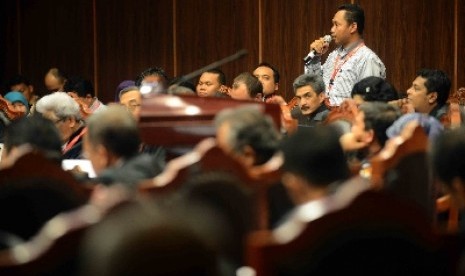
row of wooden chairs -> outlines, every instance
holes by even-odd
[[[147,196],[151,196],[176,190],[194,173],[203,171],[220,170],[236,175],[256,191],[258,214],[258,231],[251,235],[250,239],[255,246],[259,240],[260,247],[255,247],[254,251],[249,251],[248,260],[257,271],[258,275],[270,275],[265,272],[269,269],[268,254],[276,254],[268,252],[278,252],[284,254],[293,247],[284,250],[274,241],[272,233],[269,229],[266,196],[267,187],[280,179],[280,166],[282,162],[282,156],[277,155],[267,163],[250,171],[245,170],[239,163],[218,148],[214,139],[207,139],[199,143],[193,151],[170,161],[162,174],[152,179],[142,182],[139,187],[139,192]],[[66,256],[61,252],[69,251],[70,247],[75,247],[84,230],[98,220],[100,214],[93,209],[86,206],[74,212],[63,214],[51,220],[33,240],[7,251],[0,252],[0,275],[34,275],[62,262]],[[374,188],[381,188],[386,186],[386,179],[391,179],[392,174],[397,174],[397,180],[414,179],[406,176],[409,172],[400,168],[409,166],[409,170],[413,170],[410,164],[414,163],[419,166],[421,171],[426,171],[425,162],[427,146],[427,139],[420,127],[416,126],[409,131],[404,137],[394,140],[393,144],[373,159],[373,165],[372,176]],[[429,174],[414,175],[416,180],[421,177],[421,183],[429,183],[420,187],[421,192],[415,200],[434,215],[434,209],[438,212],[448,212],[447,230],[456,231],[458,227],[458,210],[452,206],[449,196],[440,197],[435,204],[433,200],[434,191]],[[50,234],[52,228],[56,228],[57,224],[62,224],[60,233]],[[413,186],[409,186],[399,182],[394,186],[394,190],[401,187],[419,188]],[[352,106],[346,106],[344,110],[348,114],[355,112]],[[272,247],[274,251],[266,251]],[[407,166],[405,162],[410,162]]]

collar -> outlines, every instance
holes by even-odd
[[[354,42],[348,45],[348,47],[344,48],[341,46],[337,49],[338,55],[340,55],[342,57],[346,56],[349,53],[359,45],[365,41],[362,39],[359,40]]]
[[[308,115],[309,117],[316,121],[321,121],[325,119],[325,114],[321,112],[328,110],[323,102],[314,112]]]
[[[330,184],[334,190],[333,192],[322,198],[308,202],[297,207],[286,222],[273,231],[273,235],[279,242],[286,243],[296,238],[305,228],[307,223],[318,219],[332,212],[339,210],[348,206],[357,196],[366,191],[371,187],[370,181],[361,177],[354,177],[342,183],[337,181]]]

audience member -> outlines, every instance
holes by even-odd
[[[169,79],[165,72],[162,68],[156,67],[152,67],[145,70],[137,77],[135,81],[135,85],[140,87],[142,95],[152,93],[156,94],[161,93],[165,93],[168,85]]]
[[[398,92],[396,90],[391,84],[384,79],[379,77],[371,76],[363,79],[358,82],[354,85],[351,93],[351,97],[355,100],[358,105],[365,101],[375,101],[388,102],[398,100],[399,98]]]
[[[360,167],[362,176],[370,177],[370,167],[369,160],[383,148],[388,138],[386,131],[401,115],[400,110],[394,106],[384,102],[364,102],[359,105],[359,111],[355,117],[350,132],[343,134],[340,139],[344,151],[354,154],[348,154],[350,164]]]
[[[226,109],[217,114],[215,118],[216,133],[216,137],[218,145],[225,152],[236,159],[248,169],[262,165],[268,161],[276,154],[281,136],[270,117],[263,114],[255,106],[245,106],[233,109]],[[289,199],[281,183],[277,183],[270,188],[269,193],[270,224],[274,225],[280,220],[282,216],[292,208],[292,204]]]
[[[231,91],[229,93],[232,99],[243,100],[248,100],[261,101],[263,93],[263,87],[259,80],[247,71],[238,75],[234,80]]]
[[[326,88],[326,94],[329,100],[331,106],[339,106],[346,99],[351,97],[350,93],[355,83],[369,76],[377,76],[383,78],[386,76],[384,64],[376,54],[364,44],[363,37],[363,33],[365,25],[365,15],[363,9],[359,6],[355,4],[343,4],[338,9],[332,20],[331,36],[338,48],[330,53],[325,63],[321,65],[320,58],[322,54],[326,53],[329,47],[329,43],[323,38],[318,39],[310,44],[310,49],[318,54],[312,59],[306,61],[305,68],[305,72],[322,75]]]
[[[64,92],[64,86],[67,80],[67,75],[61,70],[57,68],[52,68],[47,71],[47,72],[44,79],[44,83],[46,87],[49,92],[56,92],[61,91],[59,92]]]
[[[448,100],[451,86],[451,81],[444,71],[433,69],[422,69],[417,72],[417,76],[413,82],[411,87],[407,90],[407,96],[408,104],[412,105],[415,112],[428,114],[443,122],[448,110],[447,101]]]
[[[124,107],[117,105],[111,105],[106,109],[101,111],[90,116],[87,121],[87,132],[84,138],[84,149],[86,156],[91,162],[97,177],[94,181],[106,184],[120,183],[131,189],[135,189],[139,181],[156,176],[162,170],[156,157],[148,154],[139,154],[139,149],[141,143],[137,123],[134,117]]]
[[[339,142],[339,133],[335,128],[328,126],[319,126],[315,128],[306,128],[300,129],[294,134],[283,140],[282,149],[284,156],[283,173],[283,182],[295,204],[302,205],[299,209],[303,209],[306,203],[317,206],[324,203],[324,198],[333,193],[340,186],[343,181],[347,180],[350,176],[349,168],[343,151]]]
[[[240,267],[245,265],[243,257],[246,239],[249,232],[255,227],[256,215],[254,211],[253,196],[251,189],[230,173],[217,171],[211,171],[194,175],[185,183],[183,191],[183,203],[188,209],[191,206],[201,206],[213,213],[219,220],[216,227],[206,226],[206,231],[211,231],[210,237],[218,249],[224,267],[229,267],[228,271],[235,271]]]
[[[20,75],[17,75],[11,78],[10,78],[7,84],[7,91],[17,91],[22,93],[28,102],[31,107],[35,104],[38,98],[38,96],[34,94],[34,87],[29,80],[29,79],[24,76]]]
[[[428,136],[430,141],[434,141],[436,137],[442,133],[445,127],[435,118],[429,115],[421,113],[408,113],[403,115],[395,121],[392,124],[386,131],[386,135],[390,138],[400,135],[402,131],[409,123],[413,122],[417,122],[422,128]]]
[[[83,122],[79,104],[70,96],[64,92],[55,92],[51,94],[46,95],[39,100],[36,105],[36,111],[42,114],[46,118],[53,122],[61,134],[63,159],[82,159],[82,138],[86,130],[84,120]]]
[[[263,101],[265,101],[269,98],[272,97],[278,93],[280,76],[278,71],[275,67],[270,64],[266,62],[262,62],[257,66],[253,72],[253,75],[262,83],[263,89]]]
[[[247,167],[259,165],[263,164],[269,160],[276,152],[280,139],[280,135],[270,117],[263,114],[257,107],[251,106],[246,106],[233,109],[226,109],[218,113],[215,118],[217,144],[227,153],[236,158]]]
[[[461,127],[456,129],[445,131],[440,134],[432,145],[431,156],[431,160],[434,176],[441,186],[445,194],[451,195],[451,208],[458,208],[462,214],[465,209],[465,160],[463,157],[465,153],[465,128]],[[459,251],[461,256],[457,266],[452,262],[452,267],[453,275],[465,275],[465,242],[463,221],[461,221],[460,230],[458,234],[452,237],[456,238],[451,246],[454,254],[458,254],[454,251]]]
[[[59,213],[72,209],[86,202],[87,196],[82,186],[75,181],[72,176],[61,169],[61,141],[60,136],[53,123],[37,114],[13,121],[6,129],[4,147],[2,154],[0,174],[0,218],[0,230],[16,235],[27,241],[37,233],[44,223]]]
[[[90,81],[77,76],[69,78],[65,84],[64,89],[68,94],[74,98],[78,98],[80,102],[84,104],[86,109],[91,113],[97,112],[107,107],[95,96],[94,87]]]
[[[325,98],[325,86],[323,80],[320,76],[303,74],[295,79],[293,85],[295,96],[298,100],[298,108],[294,108],[291,114],[293,118],[298,120],[298,126],[315,126],[322,123],[326,118],[329,111],[324,102]]]
[[[119,93],[119,100],[120,104],[126,107],[132,114],[137,121],[139,120],[142,101],[142,96],[139,90],[139,87],[135,86],[130,86],[123,88]]]
[[[118,85],[115,91],[115,102],[117,102],[118,103],[120,98],[120,94],[122,90],[127,88],[128,87],[136,86],[135,81],[131,80],[125,80],[118,84]]]
[[[370,182],[359,177],[349,178],[349,171],[343,151],[340,144],[338,131],[329,126],[301,129],[284,141],[282,148],[284,154],[283,177],[284,184],[298,206],[283,224],[273,231],[273,237],[286,249],[293,247],[293,252],[289,252],[276,261],[274,270],[289,275],[338,275],[348,273],[354,275],[443,275],[447,269],[441,252],[439,239],[433,232],[430,219],[414,203],[384,191],[375,191],[370,188]]]
[[[21,149],[22,146],[26,146],[35,151],[39,152],[47,158],[61,165],[62,154],[61,153],[61,138],[57,129],[51,121],[42,117],[39,113],[34,115],[16,120],[11,123],[6,130],[5,134],[1,160],[2,167],[7,167],[13,165],[17,158],[21,157],[22,154],[28,152]]]
[[[219,93],[224,93],[226,86],[226,78],[224,73],[219,69],[214,69],[203,72],[200,76],[195,90],[198,96],[203,97],[215,97]]]
[[[14,111],[19,112],[20,112],[25,116],[29,114],[29,104],[27,100],[24,95],[20,92],[14,91],[10,92],[8,92],[4,97],[6,100],[10,102],[12,106]]]

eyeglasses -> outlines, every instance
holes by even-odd
[[[122,106],[125,106],[129,111],[133,111],[137,108],[141,106],[141,104],[131,103],[129,104],[122,104]]]
[[[56,125],[60,122],[64,121],[67,119],[65,118],[61,118],[54,121],[55,126]]]

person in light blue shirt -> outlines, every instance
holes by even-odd
[[[321,64],[321,56],[327,52],[329,47],[329,43],[326,39],[322,38],[316,40],[310,44],[310,49],[316,53],[315,57],[306,62],[304,70],[306,74],[319,74],[322,76],[326,86],[326,95],[329,99],[331,106],[339,106],[346,99],[351,97],[351,92],[355,83],[368,76],[386,77],[386,71],[385,66],[379,57],[370,49],[364,44],[363,37],[364,23],[365,19],[363,9],[357,5],[353,4],[345,4],[340,6],[332,20],[333,24],[331,31],[331,35],[332,39],[338,47],[333,51],[329,55],[325,62]]]

